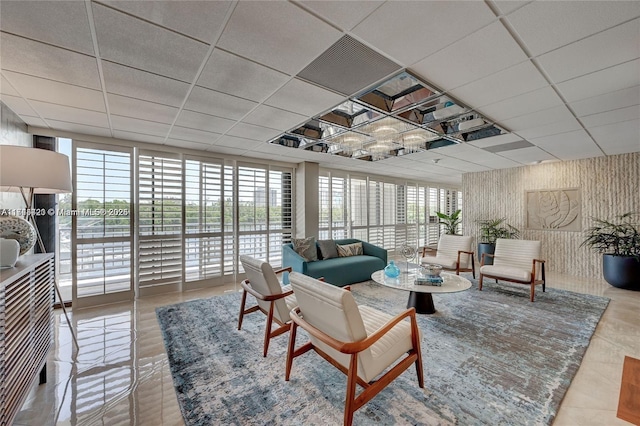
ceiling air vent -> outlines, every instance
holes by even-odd
[[[383,56],[346,34],[299,73],[298,77],[347,96],[352,95],[368,87],[387,76],[401,69],[401,66]]]

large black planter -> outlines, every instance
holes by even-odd
[[[640,291],[640,260],[638,257],[624,256],[616,256],[612,254],[603,254],[603,274],[606,281],[613,286],[619,288]]]
[[[479,243],[477,253],[477,260],[479,265],[482,261],[482,254],[485,253],[490,254],[494,254],[495,250],[495,244],[489,243]],[[488,256],[485,259],[485,265],[493,265],[493,258]]]

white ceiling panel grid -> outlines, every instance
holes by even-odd
[[[505,168],[556,158],[560,161],[637,151],[640,138],[637,124],[640,119],[640,1],[543,1],[513,0],[461,1],[221,1],[86,1],[3,1],[0,19],[0,99],[30,125],[66,132],[117,138],[255,158],[276,158],[286,162],[314,161],[324,166],[458,185],[464,172]],[[512,133],[374,162],[368,162],[274,145],[265,142],[302,124],[343,102],[345,97],[327,89],[358,94],[401,66]],[[365,79],[361,55],[365,50],[393,68],[374,79]],[[358,45],[343,56],[335,62],[337,45]],[[314,69],[319,76],[301,78],[299,73]]]

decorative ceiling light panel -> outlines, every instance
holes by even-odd
[[[404,155],[499,135],[508,132],[469,107],[463,105],[405,71],[371,89],[357,95],[298,127],[286,132],[270,142],[288,147],[349,157],[369,161],[376,161],[391,157]]]

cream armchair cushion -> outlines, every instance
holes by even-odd
[[[423,377],[420,344],[420,336],[415,318],[415,310],[411,308],[394,317],[388,314],[367,306],[358,306],[351,292],[305,275],[293,272],[290,276],[290,281],[299,306],[290,313],[293,323],[291,327],[285,379],[289,380],[293,359],[312,349],[337,366],[348,375],[347,396],[345,411],[345,424],[351,424],[353,412],[372,398],[388,383],[414,363],[416,367],[420,387],[423,387]],[[296,331],[298,326],[306,330],[310,337],[310,342],[295,350]],[[366,389],[356,399],[355,390],[356,382]],[[373,384],[371,382],[399,359],[401,360]],[[363,402],[356,406],[355,399]],[[410,321],[402,321],[408,317]]]
[[[493,257],[493,265],[482,265],[480,269],[479,290],[482,290],[483,278],[486,277],[514,282],[529,284],[531,285],[531,301],[534,301],[535,291],[535,285],[542,284],[544,292],[545,288],[544,261],[539,259],[541,248],[541,241],[510,239],[498,239],[496,242],[496,248]]]
[[[446,234],[441,236],[438,243],[436,256],[423,256],[421,260],[421,264],[437,264],[442,265],[444,269],[455,270],[458,274],[462,271],[472,271],[475,278],[475,267],[473,259],[472,243],[473,239],[471,236],[450,235]]]

